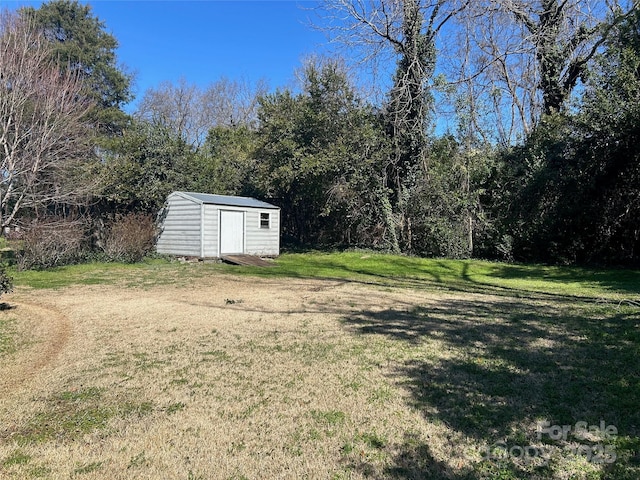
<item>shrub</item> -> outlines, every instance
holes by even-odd
[[[107,226],[102,245],[104,251],[110,261],[119,261],[129,263],[133,263],[141,261],[145,256],[151,252],[155,244],[156,230],[154,219],[151,215],[134,213],[123,215],[119,215]]]
[[[8,275],[6,271],[6,267],[4,264],[0,264],[0,295],[11,292],[13,288],[13,278]]]
[[[55,217],[35,220],[25,228],[21,236],[22,244],[22,249],[17,256],[17,267],[22,270],[28,269],[47,268],[80,262],[86,257],[89,246],[89,239],[84,221],[77,219],[71,219]]]

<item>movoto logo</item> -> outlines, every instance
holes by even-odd
[[[603,419],[598,425],[592,425],[584,421],[579,421],[572,425],[553,425],[549,422],[539,422],[536,429],[537,441],[544,442],[545,440],[571,442],[563,447],[542,444],[534,445],[513,445],[501,441],[465,452],[465,457],[471,460],[477,460],[479,455],[481,460],[495,462],[509,459],[518,463],[542,465],[548,465],[553,452],[560,448],[560,453],[583,457],[589,462],[599,464],[616,462],[617,456],[614,446],[609,443],[617,437],[618,431],[614,425],[607,425]]]

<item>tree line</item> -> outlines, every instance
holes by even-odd
[[[3,13],[0,23],[0,224],[5,232],[36,232],[49,222],[85,232],[83,241],[106,248],[146,217],[157,215],[170,191],[179,190],[259,197],[281,206],[283,243],[301,247],[365,247],[416,255],[461,258],[474,257],[570,264],[639,265],[640,257],[640,15],[637,2],[558,0],[434,0],[325,0],[316,23],[351,53],[347,57],[309,58],[298,71],[299,87],[269,90],[265,84],[219,78],[203,89],[184,80],[163,83],[145,92],[132,115],[122,109],[132,98],[133,77],[116,64],[117,41],[87,6],[71,0],[53,0],[40,6]],[[394,70],[379,82],[375,79],[389,66]],[[357,79],[367,74],[368,90]]]

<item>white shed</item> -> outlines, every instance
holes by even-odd
[[[280,207],[252,198],[175,191],[168,196],[166,205],[161,215],[160,233],[156,248],[158,253],[165,254],[206,258],[218,257],[241,254],[271,257],[279,256]]]

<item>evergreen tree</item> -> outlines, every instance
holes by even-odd
[[[91,98],[96,105],[91,114],[92,121],[98,125],[101,131],[107,133],[119,132],[127,118],[121,108],[133,98],[130,90],[132,77],[117,66],[116,50],[119,45],[115,37],[106,31],[106,25],[93,14],[90,6],[81,4],[76,0],[53,0],[42,4],[39,8],[25,7],[20,10],[20,15],[34,22],[37,27],[43,30],[45,36],[53,45],[51,56],[61,69],[69,69],[80,76],[84,83],[84,93]]]
[[[339,65],[334,62],[327,62],[322,65],[309,64],[305,70],[303,93],[296,95],[289,91],[281,91],[261,98],[259,111],[258,147],[255,154],[258,177],[258,186],[263,195],[282,207],[283,231],[288,240],[301,244],[372,243],[385,244],[389,239],[386,232],[380,227],[382,191],[386,194],[381,175],[382,156],[386,153],[381,124],[375,114],[360,102]]]

